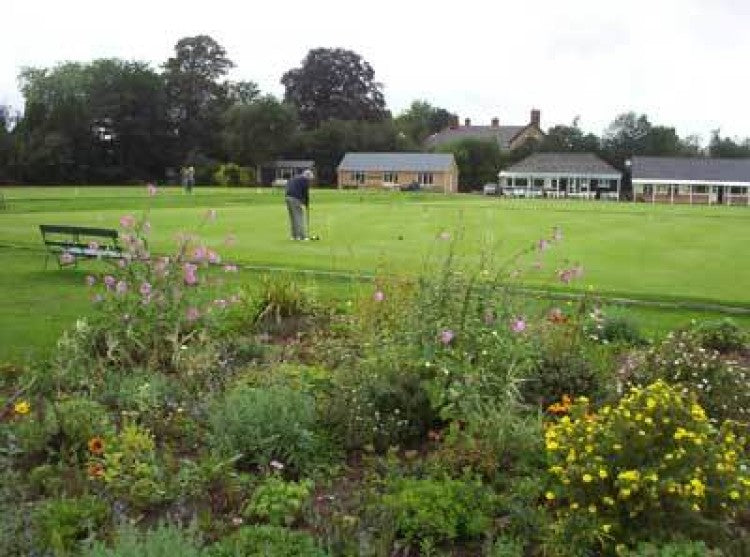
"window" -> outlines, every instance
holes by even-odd
[[[392,183],[397,184],[398,182],[398,174],[394,172],[385,172],[383,175],[383,182],[386,183]]]
[[[434,180],[434,176],[433,173],[418,173],[417,181],[422,185],[432,185]]]
[[[355,171],[357,172],[352,172],[352,174],[351,178],[353,182],[359,185],[364,184],[365,182],[365,173],[361,171]]]
[[[708,193],[708,189],[706,185],[697,185],[696,187],[695,185],[693,192],[699,194],[704,194]]]

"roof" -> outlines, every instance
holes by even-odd
[[[267,166],[277,168],[303,168],[305,169],[314,167],[314,160],[277,160],[268,163]]]
[[[611,176],[616,179],[622,175],[619,171],[592,153],[535,153],[503,170],[503,173],[511,173],[566,174]]]
[[[750,159],[746,158],[737,159],[733,158],[728,159],[708,158],[666,157],[638,156],[632,158],[632,178],[639,181],[658,180],[679,180],[703,182],[713,182],[750,183]]]
[[[432,153],[346,153],[337,170],[354,171],[441,171],[452,170],[455,164],[453,154],[449,153],[436,154]]]
[[[464,126],[445,129],[428,137],[425,141],[426,145],[431,147],[460,141],[465,139],[494,140],[504,149],[509,150],[511,143],[515,137],[528,127],[528,125],[520,126]]]

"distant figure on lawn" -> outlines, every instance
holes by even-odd
[[[313,177],[313,172],[308,169],[300,175],[294,177],[287,182],[285,193],[285,199],[289,215],[292,240],[308,240],[305,224],[305,211],[309,209],[309,189],[310,183]]]
[[[181,170],[181,179],[183,187],[187,193],[191,193],[194,185],[195,185],[195,171],[193,165],[188,167],[183,167]]]

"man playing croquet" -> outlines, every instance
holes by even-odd
[[[285,193],[285,199],[289,214],[292,240],[309,240],[305,228],[304,211],[309,209],[309,189],[310,183],[313,177],[313,172],[307,169],[300,175],[294,177],[287,182]]]

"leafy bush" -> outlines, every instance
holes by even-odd
[[[639,544],[635,549],[624,549],[618,554],[624,557],[722,557],[722,551],[710,549],[702,542],[683,541],[685,542],[670,542],[663,544],[643,543]]]
[[[111,433],[114,429],[106,407],[90,399],[79,397],[72,397],[61,401],[54,406],[60,431],[63,436],[67,451],[79,452],[86,448],[90,440],[95,437],[101,437]]]
[[[74,550],[81,541],[92,538],[95,533],[105,524],[109,514],[107,504],[99,498],[92,496],[88,496],[77,499],[61,499],[44,501],[35,507],[32,516],[32,523],[34,527],[36,547],[43,551],[50,550],[63,555]]]
[[[646,353],[642,364],[636,368],[630,380],[632,384],[644,385],[660,379],[680,385],[695,395],[708,413],[709,417],[719,422],[729,419],[745,422],[750,421],[750,386],[748,370],[734,363],[723,361],[717,352],[703,347],[691,332],[681,331],[669,334],[660,344],[649,349]]]
[[[218,185],[223,186],[247,186],[252,185],[255,180],[254,172],[251,168],[241,167],[234,163],[228,163],[226,164],[221,164],[213,174],[213,182]]]
[[[709,350],[715,350],[721,353],[739,352],[746,349],[750,344],[750,334],[738,325],[730,318],[726,318],[718,320],[702,322],[693,327],[692,331],[700,345]]]
[[[265,479],[254,491],[244,511],[245,516],[263,520],[274,526],[291,526],[299,517],[304,504],[309,500],[313,483],[309,480],[303,480],[299,482],[288,482],[275,475]]]
[[[599,321],[594,323],[593,328],[590,325],[591,333],[595,339],[607,343],[618,343],[633,346],[644,346],[647,342],[634,316],[625,314],[605,314]]]
[[[386,492],[381,498],[379,502],[383,509],[391,515],[398,535],[410,543],[428,539],[434,542],[442,542],[476,538],[487,532],[491,522],[490,512],[493,502],[492,492],[477,481],[420,479],[402,477],[391,480],[386,487]]]
[[[212,546],[206,551],[206,557],[270,557],[327,557],[326,552],[316,546],[315,541],[309,534],[275,526],[263,525],[259,526],[246,526]]]
[[[272,460],[280,461],[293,471],[308,470],[315,466],[319,439],[315,431],[316,419],[314,400],[310,395],[295,391],[287,387],[273,386],[266,388],[254,388],[239,384],[220,398],[214,405],[210,416],[211,444],[220,454],[230,457],[241,453],[243,464],[264,467]]]
[[[201,557],[203,554],[194,531],[184,529],[173,525],[163,524],[151,530],[142,532],[131,526],[127,525],[120,528],[117,533],[114,544],[110,547],[101,542],[97,542],[91,547],[82,552],[82,557],[190,557]]]
[[[719,431],[710,424],[702,407],[679,390],[660,381],[644,388],[633,388],[615,407],[605,406],[595,413],[586,399],[580,398],[571,406],[571,414],[548,426],[545,434],[552,484],[545,497],[559,517],[582,535],[599,536],[607,544],[635,542],[639,540],[665,538],[681,531],[695,539],[701,539],[696,525],[706,520],[732,516],[750,500],[750,476],[746,470],[745,437],[735,432],[728,422]]]
[[[313,311],[316,304],[313,292],[308,288],[304,288],[288,275],[262,276],[258,292],[255,296],[254,322],[262,329],[280,333],[287,333],[299,326],[299,322]]]
[[[59,431],[59,425],[52,405],[39,403],[32,406],[29,413],[16,415],[13,421],[9,424],[6,432],[9,436],[8,444],[29,457],[43,454],[50,446],[54,437]]]

